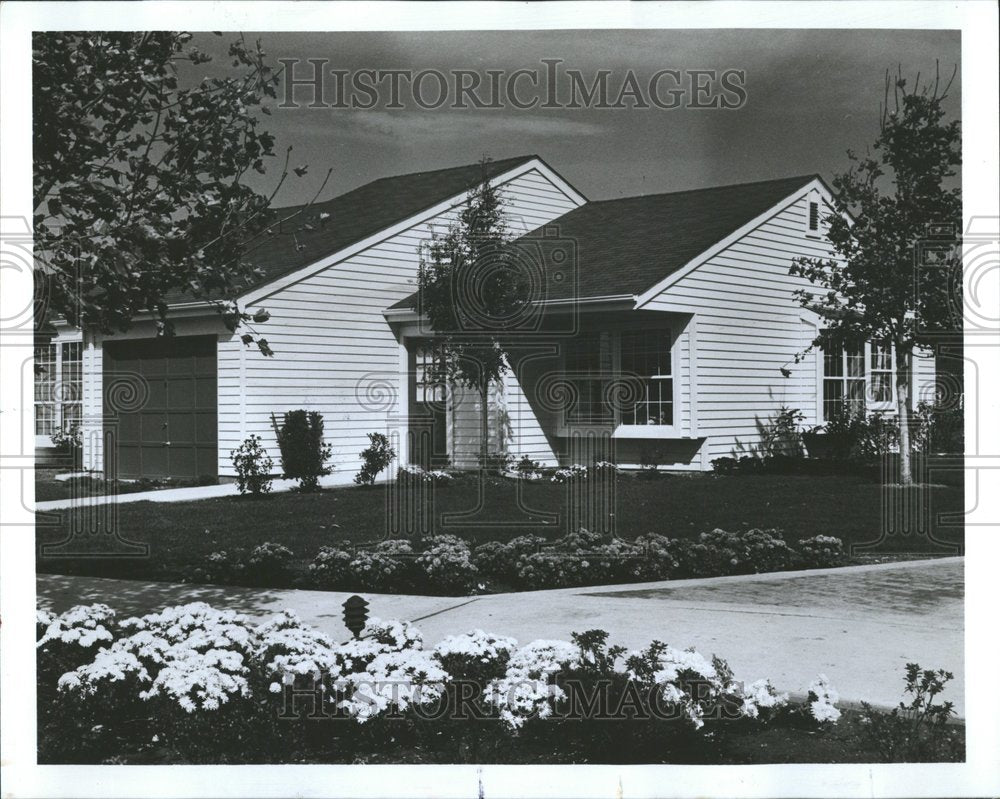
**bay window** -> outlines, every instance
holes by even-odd
[[[564,416],[565,424],[602,425],[630,428],[644,426],[671,427],[675,424],[672,337],[669,328],[650,328],[579,334],[566,345],[564,364],[565,379],[573,386],[573,395],[567,404]]]

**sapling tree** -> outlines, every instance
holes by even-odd
[[[925,247],[930,238],[940,239],[942,230],[958,231],[961,220],[961,192],[949,183],[961,162],[959,121],[946,119],[944,104],[951,82],[943,86],[939,78],[921,85],[919,74],[912,89],[900,73],[893,81],[887,73],[885,100],[881,115],[879,134],[867,156],[860,157],[849,151],[850,169],[834,178],[835,195],[825,217],[837,258],[797,258],[790,272],[806,278],[824,291],[802,290],[796,292],[802,304],[820,314],[825,326],[812,345],[842,345],[859,341],[880,341],[891,345],[896,368],[895,395],[900,431],[900,481],[912,484],[910,429],[911,407],[910,386],[914,350],[933,343],[934,335],[953,329],[949,290],[960,263],[960,249],[955,238],[948,247]],[[919,269],[918,258],[935,258],[934,269]]]
[[[229,70],[220,77],[193,78],[211,58],[196,46],[189,32],[38,32],[33,39],[34,246],[43,269],[49,313],[77,326],[109,333],[127,330],[138,317],[153,318],[162,334],[172,332],[169,305],[178,299],[206,301],[217,309],[231,329],[244,328],[243,343],[256,344],[266,356],[271,350],[252,325],[266,321],[267,312],[247,313],[235,302],[240,290],[258,276],[246,257],[266,237],[270,201],[290,173],[305,175],[304,165],[289,170],[289,156],[268,195],[248,186],[247,176],[264,172],[274,154],[274,137],[261,127],[279,76],[268,64],[262,46],[237,35],[228,48]]]
[[[435,367],[435,379],[446,380],[477,391],[480,405],[480,466],[485,469],[489,456],[488,441],[489,429],[488,408],[490,388],[505,375],[509,368],[504,342],[511,332],[511,321],[517,318],[526,301],[528,287],[511,248],[509,231],[505,220],[503,199],[489,176],[489,159],[482,159],[482,181],[469,195],[457,221],[423,250],[418,274],[419,308],[433,332],[440,354]]]

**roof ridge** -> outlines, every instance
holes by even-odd
[[[422,170],[406,173],[380,177],[359,186],[358,188],[382,181],[387,180],[391,180],[420,175],[429,175],[437,173],[467,169],[481,164],[483,162],[475,162],[430,170]],[[538,154],[527,154],[503,159],[490,160],[488,164],[498,164],[517,161],[526,161],[535,158],[539,158]]]
[[[468,169],[478,165],[482,162],[477,162],[429,170],[420,170],[412,172],[392,175],[386,175],[363,183],[351,189],[324,200],[317,200],[310,203],[303,203],[285,206],[273,206],[268,209],[279,211],[324,205],[345,197],[357,191],[384,181],[395,180],[409,177],[431,175],[439,173]],[[532,159],[542,159],[536,154],[527,154],[504,159],[490,160],[489,164],[505,164],[515,162],[526,162]]]
[[[797,181],[807,182],[816,179],[823,179],[818,173],[812,173],[771,179],[736,183],[665,192],[658,192],[597,200],[592,200],[585,205],[609,203],[630,200],[646,199],[654,197],[674,196],[726,189],[751,187],[774,183]]]

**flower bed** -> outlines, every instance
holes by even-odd
[[[789,545],[777,530],[710,531],[694,539],[672,539],[652,533],[630,541],[602,536],[582,529],[553,541],[537,536],[520,536],[505,542],[491,541],[472,548],[464,539],[451,535],[431,536],[416,542],[396,538],[358,547],[346,541],[336,546],[322,546],[303,573],[296,574],[291,567],[293,555],[287,548],[267,542],[256,547],[245,561],[239,553],[213,552],[197,577],[213,582],[276,586],[285,585],[338,590],[457,595],[502,590],[531,590],[692,577],[706,577],[837,566],[848,562],[841,540],[830,536],[817,536]]]
[[[303,761],[352,762],[393,749],[416,747],[439,762],[516,759],[516,752],[543,749],[555,760],[626,762],[712,761],[729,732],[745,735],[772,726],[818,729],[837,721],[836,694],[824,677],[812,684],[807,701],[795,704],[764,679],[746,683],[736,679],[724,660],[656,642],[634,653],[608,644],[603,630],[572,635],[572,641],[538,640],[519,647],[515,640],[477,630],[443,639],[434,649],[424,648],[421,633],[408,623],[370,619],[359,638],[339,645],[286,611],[259,625],[237,613],[195,603],[119,622],[106,606],[76,607],[58,617],[39,613],[38,652],[40,762],[281,762]]]

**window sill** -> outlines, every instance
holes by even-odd
[[[678,439],[691,437],[681,433],[680,429],[674,425],[617,425],[611,437],[619,439]]]

